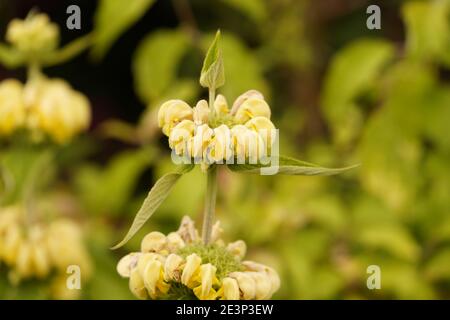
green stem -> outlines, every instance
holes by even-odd
[[[217,189],[217,165],[212,165],[208,168],[207,175],[207,184],[205,202],[204,215],[203,220],[202,239],[204,244],[206,245],[210,243],[213,223],[214,219]]]

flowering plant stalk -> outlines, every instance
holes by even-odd
[[[158,115],[158,123],[169,140],[169,145],[172,149],[172,159],[180,165],[177,171],[165,175],[159,179],[150,191],[124,239],[112,249],[120,248],[131,238],[159,207],[180,177],[191,170],[195,164],[200,164],[207,181],[201,238],[189,217],[184,218],[178,231],[173,232],[166,236],[158,232],[152,232],[143,239],[140,252],[132,253],[121,259],[117,268],[120,275],[129,278],[130,289],[138,298],[145,299],[181,298],[186,297],[202,299],[268,299],[278,290],[280,283],[278,275],[274,269],[255,262],[242,260],[245,256],[246,246],[242,239],[227,245],[221,238],[221,230],[219,222],[214,223],[217,188],[217,174],[220,167],[225,164],[233,172],[244,173],[304,175],[331,175],[347,170],[352,167],[332,169],[278,155],[278,132],[270,119],[271,111],[262,94],[255,90],[249,90],[237,98],[230,111],[225,97],[219,94],[216,98],[216,90],[225,83],[224,66],[220,41],[219,30],[206,55],[200,77],[200,84],[209,89],[209,101],[200,100],[193,109],[183,100],[169,100],[161,105]]]

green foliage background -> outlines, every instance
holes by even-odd
[[[382,30],[368,30],[365,24],[368,1],[337,1],[333,7],[325,1],[299,0],[193,1],[175,0],[171,4],[178,21],[177,27],[153,26],[135,49],[132,61],[123,61],[133,72],[135,91],[143,106],[141,118],[135,124],[118,119],[106,121],[94,132],[88,133],[96,139],[82,139],[66,150],[71,163],[70,178],[63,182],[75,197],[96,269],[92,281],[84,291],[84,298],[130,298],[126,282],[115,273],[115,264],[126,251],[136,250],[144,233],[155,229],[165,232],[175,229],[183,215],[188,214],[201,223],[205,178],[198,168],[182,177],[171,194],[145,227],[119,253],[107,250],[124,235],[148,190],[157,178],[173,169],[168,147],[155,127],[157,109],[162,101],[171,98],[184,99],[192,105],[207,93],[198,85],[201,60],[217,28],[222,30],[226,84],[218,90],[231,102],[241,93],[249,89],[262,90],[273,110],[273,121],[280,130],[281,153],[330,167],[358,163],[360,167],[340,176],[328,177],[276,177],[241,175],[224,170],[220,172],[217,217],[222,220],[227,240],[244,239],[249,247],[248,257],[274,266],[282,276],[281,288],[274,298],[281,299],[450,299],[450,287],[450,0],[390,1],[382,5]],[[114,43],[160,0],[102,0],[98,6],[94,22],[95,42],[90,55],[99,63],[115,48]],[[125,142],[127,146],[100,162],[86,155],[102,153],[101,142],[110,139]],[[381,269],[381,290],[369,290],[366,285],[368,265],[378,265]]]

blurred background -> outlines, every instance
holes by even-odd
[[[246,176],[232,173],[225,169],[220,172],[217,218],[221,219],[227,240],[244,239],[248,246],[248,257],[272,266],[281,274],[282,286],[275,299],[450,299],[450,19],[450,1],[278,0],[220,0],[122,1],[0,0],[0,36],[2,43],[10,19],[24,18],[33,7],[47,13],[60,27],[62,45],[94,31],[94,40],[92,48],[67,63],[43,70],[48,76],[63,78],[90,99],[94,122],[88,132],[62,149],[52,187],[42,194],[43,200],[58,204],[58,214],[69,216],[81,224],[93,267],[91,279],[83,288],[81,299],[132,299],[127,282],[115,272],[117,261],[127,252],[136,250],[144,234],[153,230],[168,232],[176,229],[183,215],[190,215],[200,225],[206,179],[198,168],[182,178],[165,202],[140,232],[122,250],[108,250],[124,235],[147,193],[157,178],[171,169],[170,150],[156,125],[156,113],[161,101],[179,97],[191,105],[208,94],[197,83],[207,45],[218,28],[222,30],[226,85],[218,90],[231,102],[248,88],[262,91],[273,110],[273,122],[280,130],[280,153],[330,167],[361,163],[360,167],[344,175],[329,177]],[[45,283],[23,283],[17,287],[10,284],[0,264],[0,298],[46,298]],[[381,7],[381,30],[368,30],[366,7],[375,3]],[[68,30],[66,7],[76,3],[81,9],[81,30]],[[381,270],[381,290],[369,290],[366,285],[368,265],[378,265]],[[0,79],[15,78],[25,81],[26,70],[0,67]]]

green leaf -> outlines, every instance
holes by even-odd
[[[157,181],[150,191],[142,206],[136,215],[131,227],[123,240],[113,247],[111,249],[115,249],[119,248],[128,242],[152,215],[166,198],[180,177],[194,168],[193,164],[181,166],[176,172],[166,174]]]
[[[278,174],[293,175],[335,175],[354,168],[359,165],[355,165],[341,168],[329,168],[321,167],[317,165],[292,158],[283,156],[278,157]],[[230,170],[234,172],[242,173],[261,174],[261,168],[266,168],[270,167],[270,164],[259,164],[231,164],[227,165]]]
[[[335,140],[338,144],[345,145],[357,137],[362,127],[362,116],[361,111],[355,100],[363,93],[374,86],[376,80],[383,68],[394,56],[394,48],[392,44],[383,40],[369,39],[364,39],[353,43],[339,52],[334,58],[332,62],[328,73],[326,77],[321,103],[325,116],[333,131]]]
[[[4,65],[5,67],[13,69],[22,66],[25,62],[25,60],[23,56],[20,51],[16,50],[16,49],[0,43],[0,63]]]
[[[60,64],[70,60],[85,50],[92,45],[94,38],[92,34],[88,34],[84,36],[79,38],[78,38],[59,49],[55,51],[51,52],[45,57],[43,59],[42,63],[46,66],[52,66]]]
[[[94,19],[95,31],[95,44],[92,53],[95,59],[101,59],[116,39],[127,29],[143,16],[148,9],[155,3],[155,0],[129,0],[125,1],[121,0],[101,0]]]
[[[223,57],[221,45],[221,35],[220,30],[218,30],[214,39],[214,40],[209,48],[205,58],[201,72],[200,83],[203,87],[207,87],[214,90],[220,86],[224,85],[225,81],[225,77],[223,61]]]
[[[135,89],[142,101],[147,104],[163,97],[177,79],[177,70],[180,60],[189,48],[189,38],[187,34],[180,30],[160,30],[149,35],[140,43],[134,55],[133,64],[133,70]]]
[[[445,0],[443,1],[412,1],[405,4],[402,11],[407,31],[407,53],[412,56],[420,59],[437,58],[449,58],[448,53],[450,49],[450,1]]]

